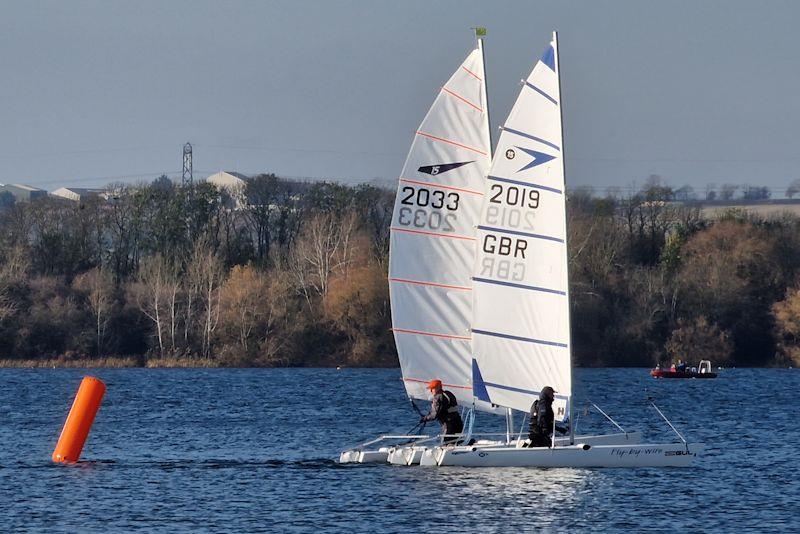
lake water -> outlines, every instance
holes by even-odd
[[[408,431],[418,419],[405,397],[397,370],[264,369],[260,370],[0,370],[0,529],[7,531],[267,531],[437,532],[442,531],[484,532],[589,530],[796,531],[800,528],[800,485],[797,474],[800,402],[800,370],[727,370],[716,380],[653,380],[644,369],[577,370],[576,396],[596,402],[628,429],[640,429],[655,440],[676,438],[644,400],[651,395],[689,440],[706,442],[708,449],[692,469],[486,469],[395,467],[384,465],[339,465],[334,462],[340,450],[379,433]],[[52,464],[49,459],[82,375],[93,374],[106,382],[108,390],[79,464],[68,466]],[[597,415],[580,416],[579,431],[610,430]],[[498,418],[485,416],[476,423],[483,429],[500,428]]]

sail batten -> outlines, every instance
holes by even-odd
[[[411,398],[428,399],[427,381],[439,378],[456,396],[462,405],[473,405],[472,362],[472,271],[475,261],[478,218],[486,189],[486,178],[491,152],[486,105],[483,58],[480,47],[472,52],[440,89],[432,106],[415,133],[410,151],[400,176],[391,227],[389,276],[393,329],[406,390]]]
[[[502,129],[487,180],[487,190],[478,227],[476,260],[473,279],[473,392],[477,398],[508,408],[527,411],[544,386],[554,387],[558,398],[568,399],[572,393],[565,189],[557,43],[554,39],[521,87],[519,95]]]

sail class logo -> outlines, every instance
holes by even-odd
[[[556,158],[555,157],[545,153],[530,149],[519,147],[515,147],[519,150],[530,156],[532,159],[529,163],[521,168],[517,172],[521,172],[546,163]]]
[[[424,173],[433,176],[435,176],[463,166],[475,162],[473,161],[466,161],[468,162],[463,162],[440,164],[428,166],[422,166],[418,168],[418,172]]]

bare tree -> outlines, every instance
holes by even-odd
[[[260,261],[266,261],[269,255],[272,238],[272,217],[278,180],[274,174],[256,176],[247,182],[244,192],[246,200],[246,205],[244,209],[245,219],[255,239],[257,255]]]
[[[85,293],[95,321],[96,346],[97,356],[101,355],[104,336],[110,317],[110,311],[113,301],[114,282],[109,272],[101,267],[97,267],[78,276],[73,283],[73,287]]]
[[[224,269],[221,261],[206,238],[199,238],[196,243],[191,256],[190,263],[187,269],[187,284],[192,294],[196,290],[198,310],[202,310],[201,323],[201,348],[203,356],[210,357],[213,336],[219,321],[220,309],[220,287],[224,280]]]
[[[142,195],[139,188],[123,184],[113,184],[109,186],[113,191],[109,203],[109,208],[105,212],[105,225],[110,248],[110,265],[117,280],[125,277],[138,269],[142,236],[144,212],[144,205]]]
[[[739,188],[739,185],[727,183],[722,185],[720,193],[720,198],[723,200],[728,201],[732,199]]]
[[[691,201],[696,199],[696,195],[693,186],[686,184],[679,188],[674,191],[674,195],[675,199],[680,201],[685,202]]]
[[[708,201],[713,201],[717,198],[716,187],[716,183],[707,183],[705,190],[705,199]]]
[[[266,286],[264,277],[250,265],[233,267],[228,278],[223,287],[221,302],[224,317],[223,322],[236,331],[236,338],[242,350],[247,353],[251,347],[249,342],[261,316],[261,306],[266,298]]]
[[[290,255],[290,267],[300,290],[306,298],[307,304],[311,305],[309,289],[324,299],[327,294],[331,275],[338,271],[346,275],[348,266],[351,261],[353,232],[356,226],[356,218],[354,213],[348,212],[343,215],[328,213],[316,215],[306,224]]]
[[[786,196],[791,200],[796,194],[800,193],[800,179],[796,179],[790,183],[786,191]]]
[[[0,322],[12,316],[18,311],[19,307],[17,301],[11,297],[12,286],[25,280],[27,276],[27,272],[29,268],[29,264],[25,250],[20,244],[4,251],[0,256]]]
[[[177,347],[176,338],[180,313],[179,307],[180,303],[181,285],[178,266],[173,262],[169,262],[167,274],[165,281],[166,302],[168,307],[170,348],[173,352]]]
[[[165,339],[164,341],[166,323],[169,313],[166,308],[169,301],[169,288],[174,271],[174,267],[162,255],[156,255],[144,261],[139,270],[138,282],[133,289],[133,295],[138,307],[143,314],[152,321],[155,329],[155,336],[157,340],[160,354],[163,358],[165,351]]]
[[[15,314],[18,308],[16,303],[9,294],[9,285],[7,280],[0,278],[0,323]]]
[[[195,326],[196,318],[200,289],[200,282],[201,276],[200,272],[202,259],[197,256],[199,247],[195,246],[189,259],[186,264],[186,271],[183,281],[183,285],[185,300],[183,311],[184,315],[183,321],[184,325],[184,343],[188,346],[190,342],[191,335]]]
[[[266,291],[267,298],[262,311],[262,327],[259,339],[259,345],[262,356],[267,362],[273,362],[278,360],[278,355],[297,326],[288,312],[288,295],[291,290],[291,286],[288,273],[281,269],[275,269],[267,284]]]
[[[606,188],[606,197],[614,199],[619,199],[622,195],[622,191],[621,187],[617,186],[610,186]]]

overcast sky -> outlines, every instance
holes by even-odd
[[[700,191],[710,182],[748,183],[781,189],[800,176],[797,125],[800,120],[800,48],[797,41],[800,3],[791,1],[484,1],[310,1],[7,1],[0,2],[0,183],[28,183],[52,190],[63,185],[100,185],[124,177],[131,180],[181,172],[181,146],[188,140],[194,144],[194,167],[201,176],[221,169],[346,180],[395,179],[416,129],[439,88],[475,44],[469,27],[487,26],[486,58],[493,129],[502,123],[518,93],[518,81],[526,76],[557,28],[560,38],[568,184],[597,186],[640,184],[651,174],[660,174],[672,185],[690,184]]]

